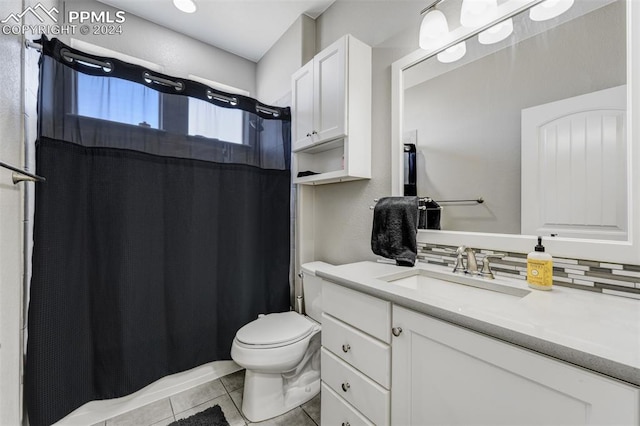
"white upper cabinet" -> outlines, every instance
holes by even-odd
[[[371,48],[350,35],[345,35],[318,54],[308,63],[292,75],[292,149],[294,153],[293,164],[294,182],[311,184],[337,182],[344,180],[363,179],[370,178],[371,170]],[[310,172],[308,176],[297,177],[298,172]]]
[[[316,144],[346,136],[346,126],[347,122],[346,109],[347,98],[346,81],[348,70],[346,66],[347,46],[349,36],[345,36],[332,44],[321,52],[292,76],[293,120],[293,151],[297,151]]]

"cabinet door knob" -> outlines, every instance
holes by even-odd
[[[350,345],[348,344],[343,344],[342,347],[343,352],[346,353],[350,350]]]
[[[392,329],[392,334],[397,337],[402,333],[402,328],[400,327],[395,327],[393,328]]]
[[[311,133],[307,133],[306,136],[307,137],[311,137]]]
[[[343,426],[350,426],[350,423],[348,422],[344,422],[340,425]]]
[[[346,382],[341,385],[343,391],[346,392],[347,392],[350,387],[350,384],[347,382]]]
[[[313,130],[312,133],[312,135],[316,135],[319,133],[317,131]]]

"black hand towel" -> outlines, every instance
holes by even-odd
[[[417,243],[418,197],[386,197],[379,200],[375,206],[374,213],[371,246],[374,253],[384,257],[396,260],[397,265],[404,266],[414,266],[417,253]]]

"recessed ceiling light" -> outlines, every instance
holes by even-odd
[[[194,13],[196,10],[196,5],[194,1],[192,0],[173,0],[173,3],[176,8],[183,12],[188,13]]]

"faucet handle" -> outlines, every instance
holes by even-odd
[[[482,276],[490,279],[494,279],[495,277],[491,269],[490,263],[490,259],[502,258],[506,256],[506,253],[496,253],[492,254],[484,255],[482,262],[482,269],[480,273]]]
[[[460,272],[465,272],[466,268],[464,264],[463,258],[466,248],[467,247],[463,245],[454,250],[455,249],[448,249],[447,247],[446,251],[453,254],[456,254],[456,263],[453,269],[453,273]]]

